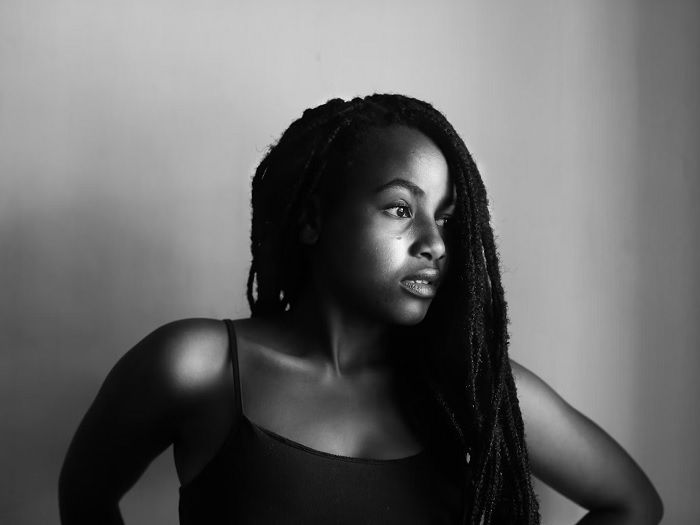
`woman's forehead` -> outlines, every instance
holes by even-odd
[[[441,150],[427,135],[416,129],[400,125],[369,130],[346,163],[347,169],[341,174],[336,174],[334,186],[345,191],[359,191],[364,193],[375,188],[379,188],[396,179],[405,180],[426,192],[437,193],[452,193],[452,185],[447,162]]]

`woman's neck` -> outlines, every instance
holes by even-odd
[[[386,365],[389,359],[389,326],[356,314],[342,308],[335,302],[314,293],[302,293],[291,310],[283,315],[283,322],[304,341],[304,345],[308,352],[326,363],[334,374],[338,376],[360,372],[365,369]]]

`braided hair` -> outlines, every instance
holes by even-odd
[[[476,165],[463,141],[445,117],[429,103],[401,95],[376,94],[347,101],[337,98],[307,110],[283,134],[279,141],[269,149],[256,170],[252,183],[252,261],[247,284],[247,296],[253,317],[275,315],[291,308],[305,279],[302,246],[297,237],[305,209],[327,173],[337,174],[347,167],[370,131],[399,124],[417,129],[436,143],[445,156],[456,191],[455,213],[449,222],[450,270],[430,307],[425,319],[416,326],[401,327],[402,341],[412,348],[399,363],[405,373],[406,393],[414,407],[417,426],[426,438],[452,444],[458,455],[451,458],[464,478],[464,524],[518,523],[539,524],[538,504],[532,487],[522,419],[508,354],[507,310],[485,188]]]

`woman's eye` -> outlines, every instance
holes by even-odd
[[[397,205],[386,209],[387,213],[395,217],[400,218],[408,218],[412,217],[412,215],[410,207],[406,205]]]
[[[451,218],[450,216],[443,216],[445,217],[441,217],[435,221],[440,227],[445,227],[450,222]]]

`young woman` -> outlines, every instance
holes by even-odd
[[[580,523],[657,524],[663,511],[658,494],[634,461],[602,430],[571,407],[537,377],[509,359],[506,308],[484,185],[466,146],[444,116],[427,103],[400,95],[374,95],[349,101],[337,99],[304,112],[264,157],[253,179],[252,261],[247,288],[252,318],[233,321],[193,319],[174,322],[157,329],[128,352],[111,371],[73,439],[59,480],[62,523],[122,523],[117,503],[153,459],[172,443],[180,482],[180,520],[182,524],[336,523],[340,524],[539,523],[538,505],[531,483],[531,472],[590,511]]]

